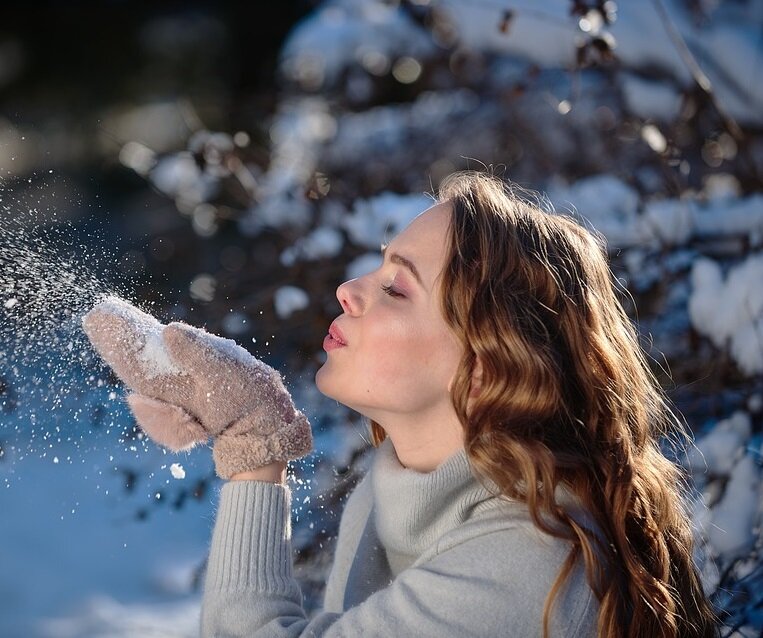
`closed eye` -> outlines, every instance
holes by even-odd
[[[385,293],[394,298],[404,298],[405,296],[397,291],[391,286],[386,285],[382,284],[381,288]]]

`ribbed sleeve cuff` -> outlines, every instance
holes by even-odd
[[[205,588],[210,591],[238,591],[249,589],[280,594],[285,594],[291,590],[292,570],[290,515],[291,491],[284,485],[260,481],[232,481],[225,484],[221,491],[207,569]]]

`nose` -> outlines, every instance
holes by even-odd
[[[336,292],[337,298],[344,312],[350,315],[357,315],[362,313],[363,304],[362,299],[359,293],[358,279],[353,279],[339,285]]]

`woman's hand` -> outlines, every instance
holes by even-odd
[[[134,393],[128,396],[128,403],[140,427],[155,441],[175,451],[192,448],[196,443],[215,437],[213,456],[218,476],[227,478],[281,461],[299,458],[312,450],[312,438],[309,422],[295,407],[279,373],[231,341],[183,323],[174,322],[166,326],[124,301],[113,297],[98,304],[83,319],[84,330],[95,348],[116,374]],[[275,471],[263,471],[259,474],[275,476]]]

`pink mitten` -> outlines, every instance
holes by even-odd
[[[175,451],[187,448],[215,436],[213,453],[217,474],[223,478],[276,461],[300,458],[312,450],[311,428],[305,416],[295,408],[278,372],[253,356],[234,342],[182,323],[174,322],[166,326],[124,301],[111,297],[95,306],[82,320],[85,332],[98,352],[125,384],[137,392],[128,397],[128,402],[141,428],[155,441]]]

